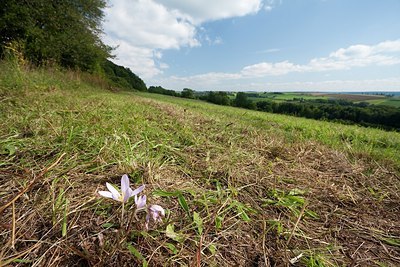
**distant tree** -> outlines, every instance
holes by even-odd
[[[151,86],[148,88],[148,92],[151,93],[153,93],[167,95],[178,97],[181,95],[173,90],[166,89],[160,86]]]
[[[191,89],[187,88],[184,88],[182,92],[181,93],[181,97],[185,98],[194,99],[195,97],[195,91]]]
[[[207,96],[202,99],[204,99],[209,102],[220,105],[230,105],[230,99],[228,95],[228,93],[219,91],[219,92],[210,91]]]
[[[273,112],[272,103],[272,101],[260,101],[256,103],[257,110],[268,112]]]
[[[236,95],[236,97],[234,101],[234,105],[238,107],[242,107],[245,108],[247,106],[248,100],[246,93],[242,92],[238,92]]]
[[[256,109],[256,105],[252,102],[254,101],[249,100],[247,94],[243,92],[238,92],[234,101],[234,104],[235,106],[249,109]]]

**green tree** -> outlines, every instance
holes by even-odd
[[[256,104],[257,109],[261,111],[269,112],[273,112],[272,103],[272,101],[258,101]]]
[[[216,104],[221,105],[230,105],[230,99],[227,93],[225,92],[220,91],[218,92],[210,91],[206,97],[205,98],[206,101]]]
[[[141,91],[147,91],[146,85],[142,79],[135,74],[128,68],[114,64],[114,63],[108,60],[105,60],[102,65],[106,78],[110,81],[113,86],[129,89],[135,89]]]
[[[195,97],[195,91],[191,89],[187,88],[184,88],[182,92],[181,93],[181,97],[185,98],[194,99]]]
[[[250,100],[248,98],[247,94],[243,92],[238,92],[234,101],[234,104],[235,106],[249,109],[255,109],[256,107],[256,105]]]
[[[96,70],[104,59],[110,57],[110,48],[103,44],[100,38],[101,30],[101,22],[104,16],[103,9],[106,4],[106,0],[31,0],[27,1],[13,0],[2,0],[0,3],[0,52],[2,55],[8,45],[15,43],[21,44],[24,56],[33,63],[39,65],[49,62],[53,62],[66,67],[70,67],[93,71]]]
[[[167,95],[178,97],[180,96],[179,93],[178,93],[173,90],[166,89],[160,86],[151,86],[148,88],[148,92],[151,93],[153,93]]]

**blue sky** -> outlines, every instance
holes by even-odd
[[[112,0],[106,10],[106,19],[104,23],[105,43],[118,47],[113,53],[117,56],[113,61],[130,69],[144,79],[147,85],[160,85],[168,89],[180,90],[186,87],[201,90],[252,91],[400,91],[400,0],[212,0]]]

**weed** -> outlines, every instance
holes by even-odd
[[[264,204],[264,207],[270,205],[287,209],[297,218],[300,214],[301,210],[303,206],[307,205],[306,201],[304,197],[305,192],[298,189],[294,189],[288,192],[280,190],[275,189],[268,192],[269,198],[263,200]],[[317,219],[319,218],[318,214],[313,211],[306,209],[305,211],[305,215],[312,218]]]

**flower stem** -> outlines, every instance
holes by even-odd
[[[122,208],[121,223],[121,227],[123,227],[124,223],[124,202],[122,202]]]

